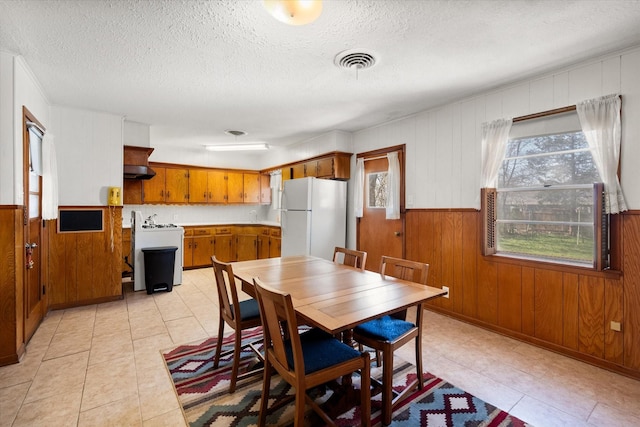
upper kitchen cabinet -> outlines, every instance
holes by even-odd
[[[260,175],[256,172],[242,172],[228,171],[227,173],[228,203],[241,203],[256,204],[260,203]]]
[[[168,167],[152,166],[156,174],[153,178],[143,181],[143,203],[148,204],[158,203],[177,204],[181,204],[188,203],[189,185],[189,169]]]
[[[325,179],[348,180],[350,177],[350,163],[351,153],[336,152],[330,154],[321,156],[286,166],[282,168],[283,172],[283,180],[291,178],[292,179],[307,177],[315,177]]]
[[[221,204],[227,203],[228,192],[227,189],[227,172],[223,170],[189,169],[189,203],[198,203]]]
[[[271,204],[271,194],[270,179],[270,175],[266,174],[260,174],[260,204]]]

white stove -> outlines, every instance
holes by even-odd
[[[144,254],[141,249],[172,246],[179,248],[175,253],[174,280],[173,285],[179,285],[182,281],[183,257],[183,248],[184,228],[173,224],[155,224],[150,220],[144,221],[141,211],[132,211],[131,216],[131,248],[134,259],[133,264],[134,291],[146,290],[144,268]]]

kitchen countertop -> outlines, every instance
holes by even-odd
[[[182,227],[205,226],[219,226],[223,225],[234,226],[242,226],[246,225],[251,226],[265,226],[280,227],[281,225],[280,223],[273,221],[260,221],[256,222],[217,222],[187,223],[177,223],[175,224]],[[131,224],[123,224],[122,228],[127,229],[131,228]]]

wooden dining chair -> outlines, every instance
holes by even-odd
[[[381,351],[383,372],[382,379],[382,421],[384,425],[390,424],[393,407],[417,385],[419,389],[423,389],[421,341],[423,322],[423,304],[417,306],[416,322],[412,323],[406,320],[407,309],[369,321],[354,328],[354,341],[376,350],[379,362]],[[406,387],[404,391],[394,398],[392,388],[394,350],[415,339],[415,350],[417,379]],[[426,286],[429,264],[383,256],[381,262],[380,273],[382,277],[391,276],[421,284]]]
[[[295,404],[294,427],[304,426],[304,416],[306,403],[329,425],[336,426],[332,420],[306,392],[308,389],[360,370],[361,374],[361,392],[360,397],[361,425],[370,426],[371,409],[370,394],[370,362],[368,353],[362,353],[336,339],[331,335],[317,328],[311,329],[301,334],[298,333],[296,315],[290,295],[266,286],[259,279],[253,278],[264,329],[265,363],[262,395],[258,425],[265,426],[267,411],[276,409],[291,401],[282,402],[268,410],[268,404],[272,372],[274,368],[286,382],[295,388]]]
[[[239,301],[234,274],[231,264],[222,262],[211,256],[219,302],[219,324],[218,337],[214,359],[214,368],[218,367],[221,355],[225,324],[234,329],[234,348],[224,353],[226,355],[233,351],[233,362],[230,382],[229,393],[235,392],[237,380],[260,373],[260,370],[253,370],[238,376],[242,345],[242,331],[262,325],[257,300],[252,298],[244,301]],[[250,347],[258,356],[263,361],[263,356],[255,346],[254,341],[245,345]]]
[[[342,264],[357,268],[364,271],[367,257],[367,253],[363,251],[354,250],[341,247],[335,247],[334,252],[333,258],[333,262],[338,263],[341,261]]]

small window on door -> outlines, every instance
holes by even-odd
[[[377,172],[368,174],[368,181],[367,204],[368,208],[386,208],[387,204],[387,198],[388,190],[387,192],[388,172]]]

